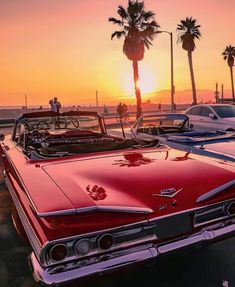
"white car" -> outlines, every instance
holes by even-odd
[[[235,106],[228,104],[199,104],[194,106],[189,107],[184,113],[189,117],[189,122],[191,126],[195,129],[206,130],[216,130],[231,131],[235,131]]]

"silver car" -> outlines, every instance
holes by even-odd
[[[184,113],[189,117],[189,121],[192,126],[196,129],[211,130],[235,131],[235,106],[228,104],[200,104],[193,106],[189,107]]]

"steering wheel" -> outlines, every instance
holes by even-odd
[[[157,127],[155,125],[151,124],[146,124],[148,125],[145,125],[143,129],[143,133],[145,133],[151,135],[159,135],[159,131]]]
[[[40,144],[46,140],[49,136],[49,134],[47,130],[46,129],[42,130],[35,130],[31,133],[32,134],[27,137],[35,143]]]
[[[37,130],[45,130],[49,128],[49,124],[45,121],[39,121],[36,126]]]

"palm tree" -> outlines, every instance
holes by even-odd
[[[235,102],[234,88],[233,73],[233,68],[235,61],[235,47],[230,45],[228,46],[226,46],[224,51],[222,53],[223,59],[228,61],[227,62],[227,63],[230,69],[231,81],[232,90],[232,94],[233,102]]]
[[[185,20],[181,20],[181,23],[177,25],[178,37],[178,42],[182,43],[182,48],[188,52],[188,58],[190,71],[192,88],[193,100],[193,105],[197,104],[196,88],[195,83],[193,67],[192,58],[192,53],[196,47],[195,44],[194,40],[200,38],[201,36],[200,29],[199,31],[200,25],[196,25],[197,20],[192,18],[193,17],[186,17],[186,19]]]
[[[155,13],[151,11],[145,11],[144,2],[140,2],[137,0],[133,1],[129,0],[127,9],[123,8],[122,6],[118,6],[117,12],[120,18],[118,19],[111,17],[108,20],[114,24],[118,25],[121,29],[119,31],[115,31],[111,36],[111,40],[115,37],[119,38],[124,37],[123,51],[127,58],[132,61],[134,77],[134,82],[135,92],[137,104],[137,119],[141,114],[141,94],[139,86],[138,60],[139,62],[144,58],[145,46],[148,50],[150,46],[159,27],[160,27],[154,19]]]

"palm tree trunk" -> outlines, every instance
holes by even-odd
[[[141,103],[142,105],[141,100],[141,94],[139,84],[139,80],[138,65],[138,61],[134,61],[132,62],[133,66],[134,79],[134,83],[135,91],[137,105],[137,109],[136,118],[138,119],[141,115],[142,112]]]
[[[231,65],[230,67],[231,79],[232,93],[233,102],[235,102],[234,86],[233,75],[233,68]]]
[[[192,51],[188,51],[188,59],[190,71],[191,81],[192,87],[193,103],[192,103],[193,105],[197,104],[197,101],[196,90],[194,76],[193,66],[192,59]]]

